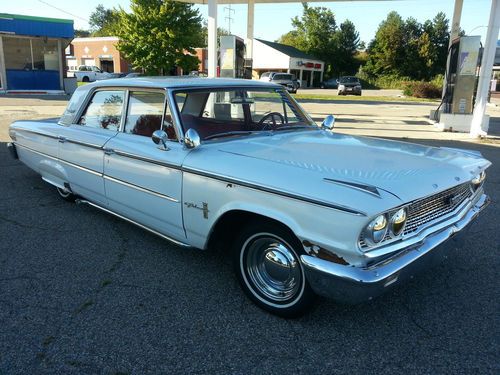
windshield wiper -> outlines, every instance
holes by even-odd
[[[207,140],[215,138],[231,136],[236,135],[247,135],[256,133],[258,132],[252,131],[230,131],[226,132],[223,132],[210,135],[206,136],[203,140]]]

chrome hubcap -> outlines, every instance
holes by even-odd
[[[286,302],[293,298],[299,291],[301,286],[302,276],[299,261],[296,255],[289,245],[278,239],[266,236],[255,239],[248,244],[245,258],[246,268],[246,272],[251,282],[258,293],[276,302]]]

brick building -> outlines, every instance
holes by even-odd
[[[88,38],[74,38],[66,52],[66,62],[69,71],[76,70],[79,65],[92,66],[96,66],[107,72],[113,73],[128,73],[131,69],[128,63],[122,58],[120,53],[116,48],[116,43],[120,40],[116,37],[92,37]]]

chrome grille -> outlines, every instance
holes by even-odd
[[[450,213],[454,210],[473,194],[468,182],[454,187],[429,197],[415,201],[408,208],[408,219],[403,234],[406,235],[413,233],[419,230],[423,225]]]
[[[452,212],[463,203],[466,199],[470,198],[473,194],[469,183],[464,183],[426,198],[415,201],[408,206],[408,218],[403,232],[403,236],[414,234],[418,231],[426,224],[431,222]],[[362,248],[369,248],[361,233],[358,245]],[[381,243],[388,243],[392,238],[389,230]]]

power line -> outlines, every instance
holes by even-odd
[[[231,23],[234,22],[234,18],[232,16],[231,18],[231,13],[235,14],[235,10],[231,8],[231,7],[230,3],[228,7],[224,7],[224,11],[228,10],[228,16],[225,16],[225,18],[228,22],[228,29],[229,35],[231,32]]]
[[[41,3],[57,10],[61,12],[69,15],[89,23],[89,20],[79,16],[66,11],[51,4],[47,2],[42,0],[37,0]]]

